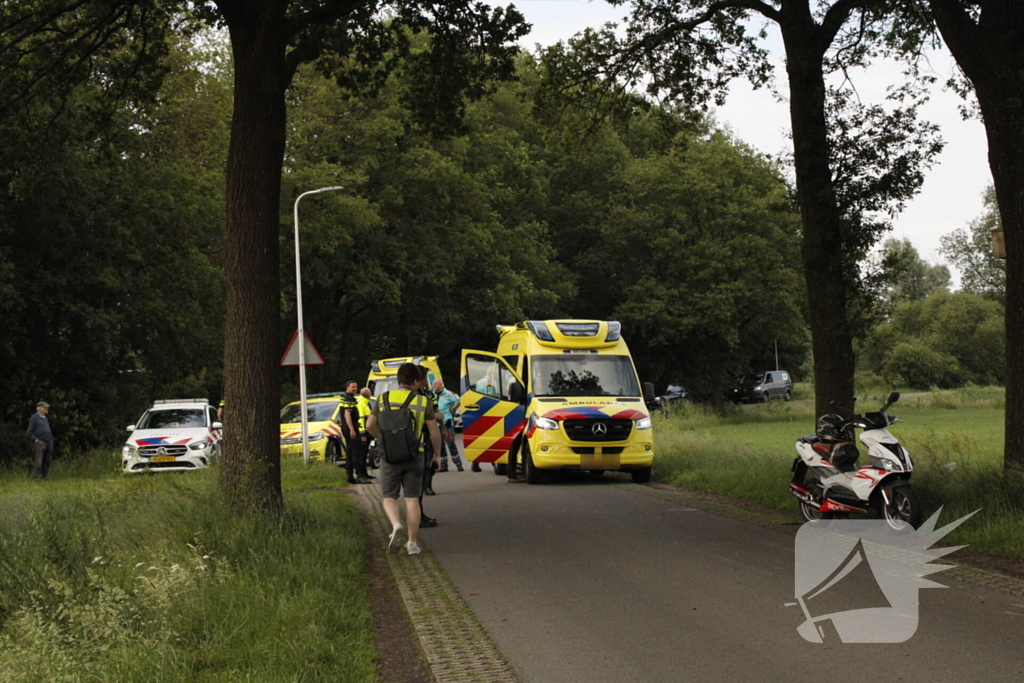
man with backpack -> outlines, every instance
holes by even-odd
[[[380,471],[384,511],[393,527],[389,540],[389,551],[397,555],[404,541],[408,555],[420,554],[421,550],[416,541],[420,524],[421,511],[419,499],[422,489],[425,463],[420,446],[420,435],[423,429],[427,429],[435,455],[431,465],[439,467],[440,435],[431,401],[416,391],[419,380],[419,370],[415,364],[404,363],[397,369],[398,389],[385,392],[378,397],[367,420],[367,429],[375,435],[383,455]],[[402,525],[397,498],[401,494],[405,499],[407,532]]]

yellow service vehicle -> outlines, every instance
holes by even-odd
[[[500,336],[497,353],[465,349],[462,354],[461,379],[464,451],[470,461],[494,463],[497,474],[504,474],[510,448],[518,446],[526,480],[532,484],[541,483],[544,472],[552,470],[629,471],[635,483],[649,482],[654,456],[654,441],[646,402],[653,400],[653,385],[645,383],[642,389],[618,322],[582,320],[548,320],[496,326]]]
[[[424,365],[428,370],[428,377],[431,385],[435,379],[442,377],[437,361],[437,356],[416,356],[385,359],[372,362],[367,384],[374,396],[379,396],[384,392],[398,388],[397,375],[398,368],[404,363],[410,362],[419,365]]]
[[[310,458],[335,462],[343,459],[342,428],[340,410],[341,392],[307,395],[307,420]],[[284,407],[281,412],[280,441],[280,456],[302,454],[302,445],[301,402],[293,402]]]

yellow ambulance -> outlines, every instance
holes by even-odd
[[[341,392],[307,395],[307,417],[309,453],[311,458],[336,462],[343,459],[342,427],[340,411]],[[295,455],[302,455],[301,416],[301,402],[294,402],[289,404],[282,409],[280,417],[280,456]]]
[[[435,379],[442,377],[437,361],[437,356],[412,356],[410,357],[401,357],[378,360],[371,363],[371,368],[367,380],[367,384],[374,396],[379,396],[386,391],[398,389],[397,370],[402,364],[410,362],[419,365],[425,366],[428,370],[428,378],[431,385]]]
[[[640,383],[618,321],[548,320],[496,326],[500,335],[497,353],[464,349],[461,364],[461,382],[464,450],[469,461],[493,463],[497,474],[505,473],[510,448],[520,443],[519,457],[528,483],[540,484],[545,472],[556,470],[629,471],[634,482],[649,482],[655,453],[651,419],[645,403],[653,399],[653,385]]]

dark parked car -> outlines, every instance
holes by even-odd
[[[748,374],[740,380],[738,387],[732,391],[731,400],[736,403],[745,402],[766,402],[771,399],[781,398],[789,402],[792,398],[793,385],[789,373],[783,370],[767,371]]]
[[[672,404],[679,404],[691,398],[690,394],[682,386],[676,385],[668,385],[665,393],[660,396],[655,397],[653,401],[648,407],[653,410],[664,408]]]

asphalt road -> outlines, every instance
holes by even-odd
[[[1024,681],[1024,598],[944,579],[941,573],[931,578],[951,588],[921,590],[918,633],[903,644],[843,644],[833,637],[824,644],[808,644],[795,630],[804,619],[799,607],[785,607],[794,601],[794,535],[693,509],[610,485],[618,475],[565,477],[540,486],[509,485],[486,466],[483,473],[444,473],[434,478],[438,496],[425,499],[426,512],[440,519],[440,527],[423,531],[421,536],[523,681],[809,681],[862,680],[911,681]],[[843,581],[845,595],[871,592],[870,576],[852,574]]]

